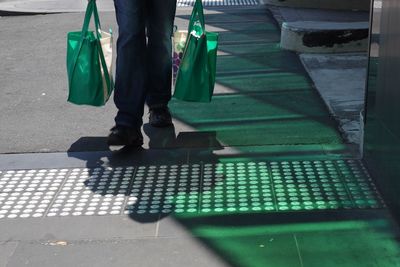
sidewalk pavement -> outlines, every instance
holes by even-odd
[[[319,92],[333,117],[338,121],[340,130],[346,141],[357,146],[362,146],[360,138],[362,131],[360,121],[361,121],[360,114],[362,110],[364,101],[364,91],[366,76],[367,56],[366,52],[339,54],[341,53],[312,54],[300,53],[300,59],[308,72],[316,88]],[[272,13],[277,21],[281,26],[283,22],[303,22],[313,21],[327,24],[332,23],[348,23],[359,22],[369,22],[369,12],[357,11],[344,11],[296,8],[266,6]],[[61,1],[57,0],[50,0],[46,1],[38,0],[2,0],[0,3],[0,14],[24,14],[35,13],[82,12],[85,7],[86,1],[82,0]],[[97,0],[100,11],[114,11],[113,3],[111,0]],[[226,1],[225,5],[237,4],[238,5],[254,5],[256,1],[230,1]],[[205,1],[206,5],[217,5],[224,6],[224,2]],[[190,5],[190,1],[179,1],[177,4],[181,6]],[[46,153],[55,149],[43,147],[39,150]],[[115,21],[112,26],[115,28]]]
[[[65,1],[53,0],[45,0],[47,1],[39,0],[2,0],[0,3],[0,15],[30,14],[48,14],[55,13],[78,12],[83,12],[86,6],[87,0],[69,0]],[[112,0],[97,0],[99,11],[114,11],[114,6]]]
[[[58,13],[77,12],[81,12],[85,10],[87,0],[15,0],[0,0],[0,15],[31,14],[45,14]],[[207,6],[246,6],[257,5],[260,0],[226,0],[222,1],[218,0],[204,0],[202,5]],[[113,0],[96,0],[98,4],[98,10],[106,12],[114,11],[114,7]],[[184,7],[188,7],[192,6],[195,0],[177,0],[177,6],[181,8]]]
[[[243,266],[365,266],[373,262],[378,266],[397,266],[399,259],[398,231],[374,183],[360,160],[338,133],[336,124],[316,91],[297,55],[279,48],[280,32],[273,18],[264,6],[206,8],[207,29],[221,34],[214,101],[206,104],[186,103],[174,100],[170,104],[175,126],[157,131],[144,122],[145,144],[141,150],[123,148],[114,152],[104,145],[107,129],[112,126],[115,109],[110,102],[103,108],[79,107],[66,103],[65,36],[68,31],[79,29],[83,14],[57,14],[41,16],[1,17],[1,24],[0,53],[0,85],[3,95],[0,107],[3,128],[0,143],[0,229],[7,229],[0,232],[0,266]],[[183,29],[187,26],[190,9],[177,9],[176,24]],[[115,27],[113,12],[102,12],[102,25]]]

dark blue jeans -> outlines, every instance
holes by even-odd
[[[166,106],[171,98],[171,74],[172,65],[171,52],[172,46],[171,42],[176,6],[176,0],[114,0],[117,21],[119,29],[119,34],[117,42],[117,55],[114,100],[116,107],[119,109],[115,119],[116,124],[132,127],[141,127],[145,101],[149,107]]]

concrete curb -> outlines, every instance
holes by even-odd
[[[334,0],[260,0],[260,2],[264,4],[285,7],[309,8],[324,9],[347,10],[359,10],[368,11],[370,8],[370,1],[366,0],[340,0],[342,1]]]
[[[349,52],[366,52],[368,45],[369,26],[368,22],[352,22],[348,23],[311,21],[300,21],[298,22],[285,22],[282,24],[281,39],[281,47],[288,50],[306,53],[326,53]]]

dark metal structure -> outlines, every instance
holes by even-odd
[[[397,218],[400,218],[400,140],[400,38],[400,2],[395,0],[372,0],[371,17],[369,63],[366,97],[364,153],[364,159],[375,178],[380,190],[385,198],[386,202],[391,208]]]

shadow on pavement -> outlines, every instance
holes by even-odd
[[[217,160],[212,151],[223,148],[216,138],[216,132],[192,132],[188,133],[182,132],[175,137],[175,127],[161,128],[154,128],[146,123],[143,128],[144,132],[149,138],[149,150],[141,147],[131,147],[127,146],[111,151],[106,144],[106,137],[82,137],[72,144],[68,152],[69,157],[74,157],[86,161],[87,179],[83,184],[94,193],[109,197],[123,196],[128,198],[124,213],[137,222],[148,223],[157,221],[180,209],[180,203],[182,198],[186,199],[192,209],[197,211],[197,204],[193,208],[193,204],[198,202],[201,179],[203,174],[201,165],[188,166],[188,151],[199,146],[209,160]],[[85,153],[75,151],[88,150],[95,147],[103,147],[103,152]],[[213,181],[208,185],[213,187]]]

